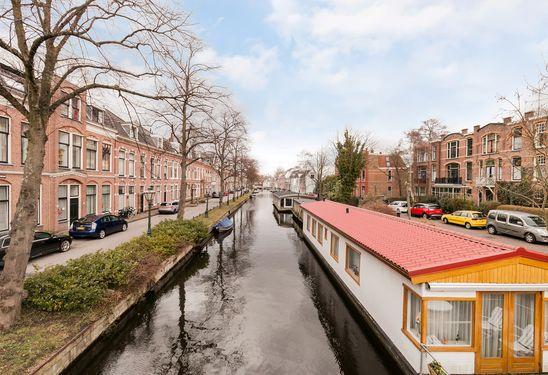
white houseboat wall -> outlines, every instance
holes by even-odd
[[[449,373],[462,374],[485,373],[527,373],[548,371],[548,255],[521,248],[517,249],[394,217],[329,201],[317,201],[302,204],[304,237],[318,255],[342,289],[365,317],[370,317],[370,324],[388,350],[401,362],[402,370],[409,373],[428,373],[427,364],[432,361],[421,349],[421,342],[433,356]]]
[[[304,203],[308,202],[312,202],[316,200],[317,199],[304,197],[300,197],[298,198],[294,198],[293,201],[292,212],[294,219],[298,222],[299,226],[303,227],[302,226],[302,209],[301,205]]]
[[[293,199],[299,197],[299,194],[294,192],[288,191],[273,192],[273,204],[276,209],[280,212],[290,212],[292,208],[293,204]]]

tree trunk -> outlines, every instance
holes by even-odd
[[[11,224],[10,236],[11,240],[4,259],[4,269],[0,277],[0,331],[10,328],[21,314],[21,304],[26,295],[23,286],[35,229],[37,222],[37,209],[45,149],[45,145],[47,138],[44,130],[48,120],[46,116],[41,120],[37,114],[29,116],[28,148],[20,194],[17,203],[14,217]]]
[[[224,197],[225,187],[224,173],[221,173],[219,174],[220,178],[220,187],[219,202],[219,206],[221,206],[223,202]],[[228,198],[227,199],[228,201]]]
[[[179,210],[177,216],[178,219],[184,219],[184,215],[186,206],[186,201],[187,179],[187,158],[183,156],[181,163],[181,176],[180,183],[179,206]]]

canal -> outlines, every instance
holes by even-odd
[[[398,373],[393,361],[385,356],[360,322],[352,313],[336,290],[314,255],[291,225],[291,218],[287,215],[276,218],[273,212],[270,193],[262,193],[242,207],[235,215],[235,229],[221,241],[213,240],[151,300],[141,304],[122,330],[105,340],[99,353],[85,355],[67,373],[110,374],[372,374],[378,375]]]

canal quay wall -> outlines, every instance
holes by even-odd
[[[149,283],[142,285],[126,297],[113,308],[109,314],[88,325],[61,348],[45,360],[33,368],[30,373],[40,375],[54,375],[62,373],[81,355],[88,350],[102,337],[120,328],[115,326],[122,325],[127,322],[126,318],[134,307],[149,294],[158,292],[170,280],[174,273],[182,269],[205,244],[212,238],[213,234],[211,226],[209,236],[198,245],[188,245],[177,254],[163,261],[159,269],[154,275]],[[220,218],[232,217],[250,198],[247,198]]]

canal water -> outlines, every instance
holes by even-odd
[[[121,331],[111,336],[99,354],[90,359],[90,355],[84,356],[69,373],[106,374],[313,374],[397,374],[398,370],[391,359],[386,357],[361,323],[352,314],[315,257],[293,227],[290,215],[274,215],[270,193],[262,193],[246,204],[235,215],[235,228],[223,241],[212,240],[194,260],[174,277],[153,300],[144,303]]]

